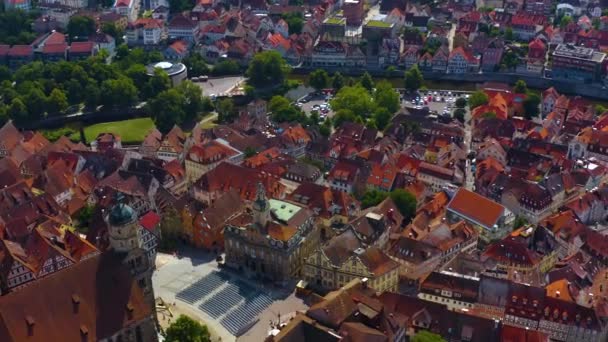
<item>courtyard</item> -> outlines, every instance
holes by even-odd
[[[208,326],[219,341],[260,341],[264,339],[270,327],[270,322],[285,322],[295,311],[306,310],[307,306],[290,291],[257,282],[243,277],[237,273],[219,268],[214,256],[197,251],[188,250],[180,257],[161,253],[157,258],[157,268],[153,276],[155,295],[179,311],[187,312]]]

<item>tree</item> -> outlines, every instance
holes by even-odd
[[[111,36],[115,39],[115,43],[118,45],[122,44],[124,41],[123,37],[125,33],[121,29],[117,27],[115,23],[111,22],[107,22],[102,25],[101,31]]]
[[[504,36],[505,40],[510,41],[514,40],[514,35],[513,31],[511,27],[507,27],[505,30]]]
[[[445,341],[440,335],[432,333],[426,330],[422,330],[414,335],[411,339],[411,342],[445,342]]]
[[[518,94],[526,94],[528,91],[527,85],[525,81],[521,80],[518,80],[515,84],[513,91]]]
[[[286,98],[282,96],[273,96],[269,102],[268,107],[272,114],[271,113],[272,120],[280,123],[283,122],[305,122],[307,118],[299,109],[291,105],[290,101]]]
[[[35,86],[30,88],[23,99],[23,103],[27,103],[27,110],[29,114],[29,118],[34,120],[42,118],[46,110],[47,102],[47,98],[43,91],[39,87]],[[24,91],[22,90],[19,92],[24,93]]]
[[[94,81],[89,83],[88,83],[85,88],[85,93],[84,100],[85,106],[90,107],[88,108],[93,108],[99,105],[100,103],[101,92],[100,89]]]
[[[107,106],[124,107],[132,105],[137,99],[137,95],[138,91],[133,82],[130,78],[123,76],[117,79],[106,80],[101,84],[100,97],[101,103]]]
[[[304,18],[301,12],[289,12],[283,14],[282,17],[286,22],[288,25],[289,35],[295,34],[300,34],[304,23]]]
[[[156,126],[161,132],[166,133],[172,129],[175,124],[180,125],[184,120],[185,115],[182,104],[185,100],[183,96],[174,88],[162,92],[147,102],[147,108],[150,115],[154,121]]]
[[[386,81],[381,81],[376,84],[376,89],[374,92],[373,99],[377,107],[384,108],[391,114],[395,113],[400,107],[400,98],[399,93],[395,90],[390,82]]]
[[[253,156],[257,155],[257,152],[253,147],[249,146],[245,148],[244,152],[244,156],[245,158],[249,158]]]
[[[270,50],[257,53],[253,58],[249,65],[246,75],[247,75],[249,84],[257,88],[279,87],[284,85],[288,71],[289,73],[289,67],[279,52]]]
[[[415,196],[409,192],[405,190],[401,189],[394,189],[390,194],[391,198],[407,222],[413,218],[415,214],[417,202]]]
[[[604,106],[600,104],[598,104],[594,107],[596,115],[600,115],[606,112],[608,109]]]
[[[85,205],[85,206],[81,208],[78,212],[77,216],[77,223],[76,228],[77,228],[79,232],[86,234],[91,223],[91,220],[95,211],[95,206],[89,205]]]
[[[180,315],[177,320],[168,327],[166,331],[165,342],[211,342],[211,337],[207,327],[189,317],[184,315]]]
[[[382,201],[388,197],[389,193],[374,189],[370,190],[367,190],[363,195],[360,200],[361,205],[361,209],[364,209],[375,206],[382,202]]]
[[[22,100],[18,98],[14,98],[9,106],[7,111],[8,117],[18,123],[22,123],[26,121],[28,117],[28,113],[25,105]]]
[[[233,122],[236,117],[237,113],[234,107],[234,103],[232,99],[228,98],[225,98],[218,101],[215,107],[218,114],[218,121],[224,123],[229,123]]]
[[[516,215],[513,225],[513,230],[519,229],[520,228],[528,224],[528,220],[523,216]]]
[[[466,106],[467,102],[467,100],[465,98],[461,97],[459,97],[455,102],[456,107],[459,108],[464,108]]]
[[[201,54],[197,53],[193,53],[188,56],[181,61],[187,68],[189,76],[195,76],[195,77],[203,75],[208,75],[210,71],[208,66],[201,55]]]
[[[36,34],[33,33],[33,22],[36,17],[36,11],[32,11],[29,13],[21,10],[11,9],[5,9],[0,12],[0,43],[9,45],[24,44],[29,44],[36,38]]]
[[[64,91],[63,91],[58,88],[54,88],[51,92],[48,97],[47,102],[47,111],[50,113],[60,113],[66,110],[68,106],[67,96]]]
[[[364,88],[369,92],[371,93],[373,90],[374,86],[374,82],[371,76],[368,72],[365,72],[361,77],[359,82],[363,88]]]
[[[210,99],[207,97],[203,97],[200,87],[190,81],[186,80],[180,83],[175,89],[180,93],[183,99],[182,108],[185,115],[184,121],[189,121],[198,119],[198,115],[202,112],[207,112],[212,110],[213,106]]]
[[[328,138],[331,134],[332,124],[331,119],[327,117],[321,126],[319,126],[319,132],[323,137]]]
[[[146,68],[143,64],[135,63],[127,68],[124,73],[128,77],[132,80],[134,84],[139,90],[143,96],[144,90],[150,78],[148,72]]]
[[[81,39],[86,39],[90,34],[94,33],[96,28],[94,19],[88,16],[75,15],[75,16],[70,17],[67,27],[67,31],[70,37],[70,39],[75,40],[76,38]]]
[[[343,122],[355,122],[357,117],[351,110],[347,109],[341,109],[336,111],[334,108],[333,126],[337,128],[341,126]]]
[[[192,2],[187,0],[168,0],[169,4],[170,12],[173,13],[180,13],[189,10],[191,10],[193,6]]]
[[[421,72],[416,64],[414,64],[405,74],[405,79],[404,86],[408,91],[412,92],[417,90],[421,87],[423,80],[423,76]]]
[[[463,108],[457,108],[454,112],[454,118],[459,121],[459,122],[464,123],[465,119],[466,110]]]
[[[562,29],[569,25],[572,21],[573,20],[571,16],[563,16],[560,20],[560,26]]]
[[[372,114],[376,107],[371,95],[366,89],[359,85],[352,87],[343,87],[331,101],[331,106],[334,111],[339,111],[342,109],[347,109],[358,116],[367,117]]]
[[[525,118],[530,119],[539,115],[539,108],[541,100],[539,96],[536,94],[532,93],[528,93],[524,101],[523,100],[523,105],[525,112]]]
[[[143,92],[144,98],[148,98],[168,89],[171,88],[171,81],[167,72],[159,68],[155,68],[153,76],[149,78],[146,84],[143,88]]]
[[[310,73],[309,79],[309,83],[314,89],[318,91],[322,89],[327,88],[329,83],[329,77],[326,71],[322,69],[318,69]]]
[[[240,73],[240,68],[237,62],[236,62],[232,60],[222,60],[214,65],[213,69],[211,70],[211,74],[215,76],[235,75],[239,73]]]
[[[332,79],[332,88],[336,91],[340,90],[345,85],[345,81],[343,75],[339,72],[335,72]]]
[[[488,95],[484,92],[480,90],[475,92],[470,96],[469,101],[469,106],[471,110],[479,106],[487,104],[489,101]]]
[[[386,108],[380,107],[379,106],[374,113],[373,118],[375,122],[376,128],[380,130],[384,130],[390,121],[392,114]]]

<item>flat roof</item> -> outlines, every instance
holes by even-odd
[[[273,199],[269,200],[270,209],[278,220],[285,222],[287,222],[297,214],[302,208],[294,204],[279,200]]]
[[[576,59],[587,60],[599,63],[603,62],[607,55],[594,49],[580,46],[576,46],[572,44],[559,44],[556,48],[553,53],[554,56],[558,56]]]

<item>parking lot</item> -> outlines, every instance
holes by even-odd
[[[313,94],[311,93],[303,98],[299,99],[296,105],[299,106],[308,116],[314,110],[318,111],[320,117],[323,119],[326,117],[333,117],[333,112],[329,103],[332,98],[322,94]]]
[[[446,114],[452,116],[456,107],[455,103],[458,98],[464,98],[468,100],[469,93],[465,92],[458,92],[435,90],[431,90],[427,91],[421,91],[416,95],[402,97],[403,105],[408,108],[422,109],[427,106],[429,110],[432,114],[442,115]]]

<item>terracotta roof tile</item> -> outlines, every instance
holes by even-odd
[[[491,228],[496,224],[500,217],[504,214],[505,208],[501,205],[487,198],[463,188],[460,188],[448,205],[448,209],[461,215],[487,228]]]

